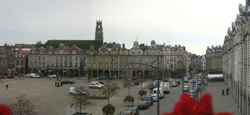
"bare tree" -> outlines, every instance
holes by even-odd
[[[130,88],[133,87],[132,81],[127,78],[124,78],[123,85],[124,88],[128,88],[128,92],[130,96]]]
[[[103,86],[100,90],[103,95],[108,95],[108,103],[109,105],[109,101],[110,97],[114,96],[117,92],[117,90],[121,89],[120,88],[117,83],[109,83],[112,82],[108,80],[107,82],[109,82]]]
[[[80,86],[82,87],[76,87],[75,92],[76,90],[76,94],[72,96],[72,98],[75,103],[75,105],[79,106],[80,110],[81,113],[81,108],[83,108],[83,109],[88,106],[92,104],[91,103],[89,100],[89,92],[88,91],[83,88],[85,87]]]
[[[29,101],[30,100],[25,99],[25,94],[23,94],[19,95],[17,98],[16,96],[17,102],[14,103],[10,105],[11,110],[13,115],[34,115],[38,114],[34,111],[35,105]]]

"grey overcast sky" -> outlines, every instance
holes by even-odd
[[[239,15],[239,4],[245,5],[245,0],[0,0],[0,45],[20,43],[34,44],[41,40],[43,44],[48,40],[56,39],[81,40],[93,40],[95,36],[95,32],[96,20],[102,20],[103,24],[104,38],[104,42],[116,42],[121,44],[125,44],[126,48],[130,49],[135,41],[149,45],[152,40],[155,40],[157,44],[161,44],[182,45],[186,46],[187,51],[200,55],[205,54],[207,46],[211,47],[211,45],[217,46],[223,44],[224,37],[227,33],[227,28],[231,27],[231,23],[235,21],[237,13]]]

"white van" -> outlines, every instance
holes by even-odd
[[[159,98],[164,98],[165,96],[163,92],[163,89],[161,88],[159,88]],[[157,88],[154,88],[153,91],[153,95],[157,95]]]
[[[161,87],[164,93],[165,94],[169,94],[170,92],[170,83],[168,82],[161,82],[160,85],[160,89]]]
[[[69,93],[70,95],[74,95],[77,94],[76,89],[76,87],[70,87],[69,89]],[[85,94],[87,93],[85,92],[81,92]]]

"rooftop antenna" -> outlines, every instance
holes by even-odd
[[[138,41],[138,36],[136,36],[136,41]]]

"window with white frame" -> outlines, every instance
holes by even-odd
[[[140,57],[138,57],[138,61],[141,62],[142,60],[142,58]]]
[[[121,58],[120,56],[120,62],[124,61],[123,60],[122,56]]]
[[[49,51],[49,54],[52,54],[52,51]]]
[[[132,62],[134,62],[134,58],[132,56],[131,61]]]
[[[132,52],[132,55],[134,55],[134,52]]]
[[[138,55],[140,55],[140,51],[138,51]]]
[[[72,54],[76,54],[76,51],[74,50],[73,49]]]
[[[105,64],[105,68],[108,68],[108,64]]]

